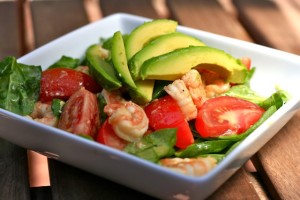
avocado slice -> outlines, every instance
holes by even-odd
[[[143,48],[132,57],[129,62],[129,69],[134,80],[138,79],[141,67],[144,62],[145,61],[153,57],[155,57],[163,54],[168,53],[174,50],[191,46],[204,46],[205,44],[198,39],[194,37],[184,34],[177,32],[173,32],[175,33],[166,34],[158,37],[150,42]]]
[[[111,51],[111,55],[112,61],[116,70],[117,71],[120,78],[123,82],[131,88],[136,88],[136,86],[132,78],[128,68],[126,55],[125,50],[125,48],[122,35],[120,31],[118,31],[114,33],[112,41]]]
[[[180,78],[191,69],[194,68],[200,70],[204,68],[218,72],[224,79],[232,83],[244,83],[247,73],[247,68],[237,59],[222,50],[207,46],[192,46],[186,48],[178,49],[166,54],[149,59],[142,65],[140,74],[142,79],[173,80]]]
[[[105,61],[105,56],[103,56],[103,48],[98,44],[94,44],[89,47],[86,52],[86,61],[90,71],[92,77],[94,77],[97,82],[104,88],[110,90],[119,89],[122,85],[116,74],[116,72],[113,66],[109,63]]]
[[[136,88],[135,89],[131,89],[129,90],[129,94],[132,99],[132,101],[140,105],[144,105],[152,100],[152,97],[154,86],[155,81],[153,80],[139,80],[135,82],[136,86]]]
[[[125,46],[127,58],[129,60],[139,51],[145,46],[145,44],[157,37],[161,35],[170,33],[175,31],[177,27],[177,22],[172,20],[166,19],[156,19],[145,23],[135,28],[130,34],[127,39],[125,43]]]

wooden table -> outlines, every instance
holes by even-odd
[[[31,1],[27,0],[11,1],[0,0],[0,59],[10,55],[19,57],[44,44],[64,34],[81,26],[116,12],[126,12],[152,18],[168,18],[175,19],[182,25],[268,46],[300,55],[300,29],[297,25],[300,20],[300,0],[279,0],[275,1],[261,0],[164,0],[63,0],[56,1],[48,0]],[[17,146],[3,139],[0,139],[0,199],[90,199],[152,199],[152,198],[136,191],[51,159],[48,159],[51,186],[37,187],[30,187],[28,168],[27,150]],[[270,141],[251,159],[257,171],[249,171],[247,166],[243,167],[208,199],[300,199],[300,193],[300,127],[300,110],[292,118],[277,134],[274,138]]]

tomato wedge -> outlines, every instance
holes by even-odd
[[[217,137],[222,135],[226,135],[239,134],[244,132],[257,121],[261,117],[265,110],[253,103],[245,100],[234,97],[226,96],[222,96],[213,98],[206,101],[199,110],[198,115],[196,119],[195,124],[196,129],[203,138],[212,137]]]
[[[88,135],[94,138],[97,132],[100,125],[100,121],[99,112],[96,95],[83,88],[74,93],[68,100],[64,106],[61,116],[58,123],[58,128],[62,129],[75,134]]]
[[[63,100],[67,100],[71,95],[82,87],[84,87],[88,90],[94,93],[100,92],[102,88],[92,77],[82,72],[71,69],[65,68],[54,68],[43,71],[41,80],[40,99],[43,102],[51,101],[54,98],[58,98]]]
[[[156,130],[166,128],[178,128],[177,133],[177,139],[176,146],[183,149],[190,145],[190,144],[194,143],[194,139],[188,123],[185,119],[183,114],[176,102],[173,98],[167,95],[152,102],[145,107],[145,112],[149,120],[149,125],[152,129]]]
[[[128,143],[128,142],[116,135],[112,127],[109,123],[108,120],[105,120],[105,121],[99,130],[98,133],[96,140],[98,142],[106,145],[116,149],[123,150]]]

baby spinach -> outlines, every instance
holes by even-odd
[[[262,97],[257,94],[257,93],[250,89],[250,87],[246,85],[235,85],[237,86],[233,86],[225,93],[223,94],[226,95],[231,96],[239,98],[250,101],[251,102],[256,104],[260,103],[266,99],[265,97]]]
[[[195,157],[206,154],[219,153],[220,153],[225,149],[234,143],[233,141],[229,140],[213,140],[209,141],[203,141],[195,143],[189,146],[185,149],[177,152],[174,154],[178,157],[184,158],[187,157]]]
[[[269,97],[265,100],[259,103],[258,105],[265,109],[267,109],[272,106],[274,105],[278,109],[285,103],[288,101],[289,97],[288,93],[286,91],[280,90],[274,93]]]
[[[176,142],[176,135],[177,129],[175,128],[168,128],[166,129],[161,129],[154,132],[141,138],[139,141],[133,142],[127,145],[124,150],[126,152],[147,160],[155,163],[159,161],[160,159],[161,158],[171,156],[174,154],[175,150],[174,151],[174,146]]]
[[[65,104],[65,102],[59,99],[54,99],[52,100],[51,109],[55,117],[59,118],[62,112],[64,104]]]
[[[49,65],[49,69],[54,68],[69,68],[74,69],[79,66],[80,62],[80,59],[78,59],[66,56],[62,56],[61,58],[50,66]]]
[[[34,107],[35,102],[39,99],[40,84],[42,70],[40,66],[27,65],[18,63],[15,57],[5,57],[0,63],[0,108],[22,115],[27,115],[31,113]]]

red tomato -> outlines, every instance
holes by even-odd
[[[97,99],[96,95],[90,92],[84,88],[81,89],[74,93],[68,100],[64,106],[61,116],[58,123],[58,128],[62,129],[75,134],[79,134],[88,135],[94,138],[97,132],[100,125],[100,121],[98,105]]]
[[[117,136],[114,131],[112,127],[109,123],[108,120],[106,120],[101,127],[98,132],[98,135],[96,141],[98,142],[114,148],[121,150],[123,150],[128,143],[128,142]]]
[[[196,129],[200,134],[203,138],[212,137],[217,137],[223,135],[227,135],[238,134],[242,133],[252,126],[262,115],[264,111],[261,107],[251,102],[241,99],[233,97],[227,96],[222,96],[210,99],[205,102],[200,109],[195,123]]]
[[[185,119],[184,116],[176,102],[173,98],[168,95],[149,103],[145,108],[145,112],[149,120],[149,126],[155,130],[166,128],[178,128],[177,133],[177,139],[176,146],[180,148],[185,148],[190,144],[194,143],[194,139],[188,123]]]
[[[72,69],[62,68],[54,68],[43,71],[42,76],[41,83],[40,96],[40,100],[43,102],[51,101],[54,98],[59,98],[63,100],[67,100],[71,95],[82,87],[84,87],[88,90],[94,93],[100,92],[101,88],[99,84],[90,76],[82,72],[77,71]]]
[[[248,57],[242,57],[241,60],[241,62],[245,65],[248,70],[250,70],[251,66],[251,59]]]

